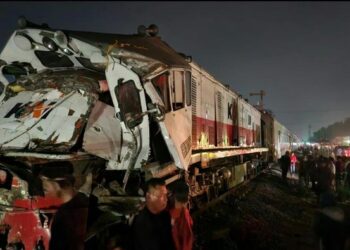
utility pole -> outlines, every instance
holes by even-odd
[[[263,110],[263,96],[267,95],[265,94],[267,93],[263,90],[259,90],[261,91],[257,93],[251,93],[248,95],[253,96],[257,95],[260,96],[260,102],[258,106],[259,109],[262,110]]]

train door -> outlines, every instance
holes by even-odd
[[[144,85],[147,93],[152,100],[153,103],[157,103],[164,107],[164,119],[158,121],[159,127],[166,146],[173,159],[175,165],[180,168],[187,169],[191,158],[192,140],[191,134],[192,134],[191,86],[191,73],[182,69],[174,69],[153,77],[148,81]]]
[[[191,75],[190,71],[185,71],[181,69],[175,69],[170,72],[169,78],[170,94],[171,112],[165,114],[164,124],[166,128],[162,130],[165,141],[168,139],[169,147],[171,143],[168,137],[171,138],[175,148],[176,148],[177,154],[173,153],[173,156],[177,155],[177,159],[174,157],[176,166],[187,169],[191,158],[192,138],[191,136],[192,132],[191,88]]]
[[[120,142],[121,153],[120,154],[120,163],[109,161],[109,167],[113,169],[120,169],[141,168],[141,162],[147,160],[149,152],[149,119],[147,115],[143,115],[147,111],[145,94],[138,75],[126,67],[111,60],[106,70],[106,76],[115,111],[120,122],[123,138]],[[133,148],[132,153],[130,152],[130,148]]]

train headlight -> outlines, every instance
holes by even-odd
[[[61,31],[57,31],[54,33],[54,37],[56,41],[57,41],[59,45],[62,45],[67,46],[68,42],[68,39],[66,35]]]
[[[43,45],[48,49],[51,51],[57,51],[58,47],[56,43],[52,40],[49,38],[45,36],[44,36],[42,40]]]
[[[19,33],[14,36],[14,42],[16,46],[22,50],[27,51],[31,50],[34,47],[31,39],[28,35],[20,33]]]

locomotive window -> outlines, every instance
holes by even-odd
[[[127,118],[131,118],[135,117],[135,115],[142,113],[141,105],[139,96],[139,92],[136,87],[133,81],[128,81],[124,83],[120,83],[115,89],[117,98],[118,98],[118,102],[120,110],[122,120],[126,121],[124,120]],[[133,126],[135,126],[139,125],[142,121],[142,117],[141,117],[133,122]]]
[[[39,59],[41,63],[45,66],[49,68],[60,67],[70,67],[74,66],[73,62],[70,60],[68,56],[54,52],[50,51],[43,51],[37,50],[36,49],[35,54]]]
[[[173,77],[172,88],[172,101],[173,111],[180,109],[184,107],[184,72],[180,71],[174,71]]]
[[[248,125],[251,125],[251,117],[252,116],[248,115]]]
[[[189,106],[191,105],[191,73],[188,71],[186,71],[185,74],[185,80],[186,96],[186,105]]]
[[[169,89],[168,72],[165,73],[160,75],[152,79],[152,83],[158,92],[158,93],[162,99],[165,106],[165,110],[167,111],[171,111],[170,110]]]

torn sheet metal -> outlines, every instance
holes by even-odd
[[[26,147],[34,151],[49,150],[64,152],[68,151],[75,143],[78,137],[83,128],[83,125],[89,112],[91,97],[87,95],[83,96],[79,91],[73,91],[66,95],[56,89],[49,89],[41,89],[33,91],[23,91],[5,101],[0,107],[0,147],[3,149],[22,149]]]
[[[155,70],[160,68],[164,70],[167,66],[158,61],[148,57],[142,56],[142,55],[117,48],[119,49],[116,49],[112,50],[111,55],[118,58],[123,61],[126,65],[130,66],[136,73],[142,76],[146,76],[151,73]]]
[[[22,77],[15,82],[8,85],[6,91],[4,101],[0,107],[0,147],[3,151],[10,150],[19,150],[24,149],[34,152],[58,152],[56,153],[68,152],[77,141],[84,128],[91,109],[98,97],[98,81],[101,77],[100,73],[96,73],[83,69],[52,69],[41,71],[40,73]]]
[[[98,156],[107,160],[117,161],[119,157],[121,152],[121,148],[122,138],[121,139],[122,131],[120,121],[115,115],[115,112],[113,107],[102,102],[97,101],[93,109],[89,118],[84,136],[83,145],[84,150],[94,155]]]

